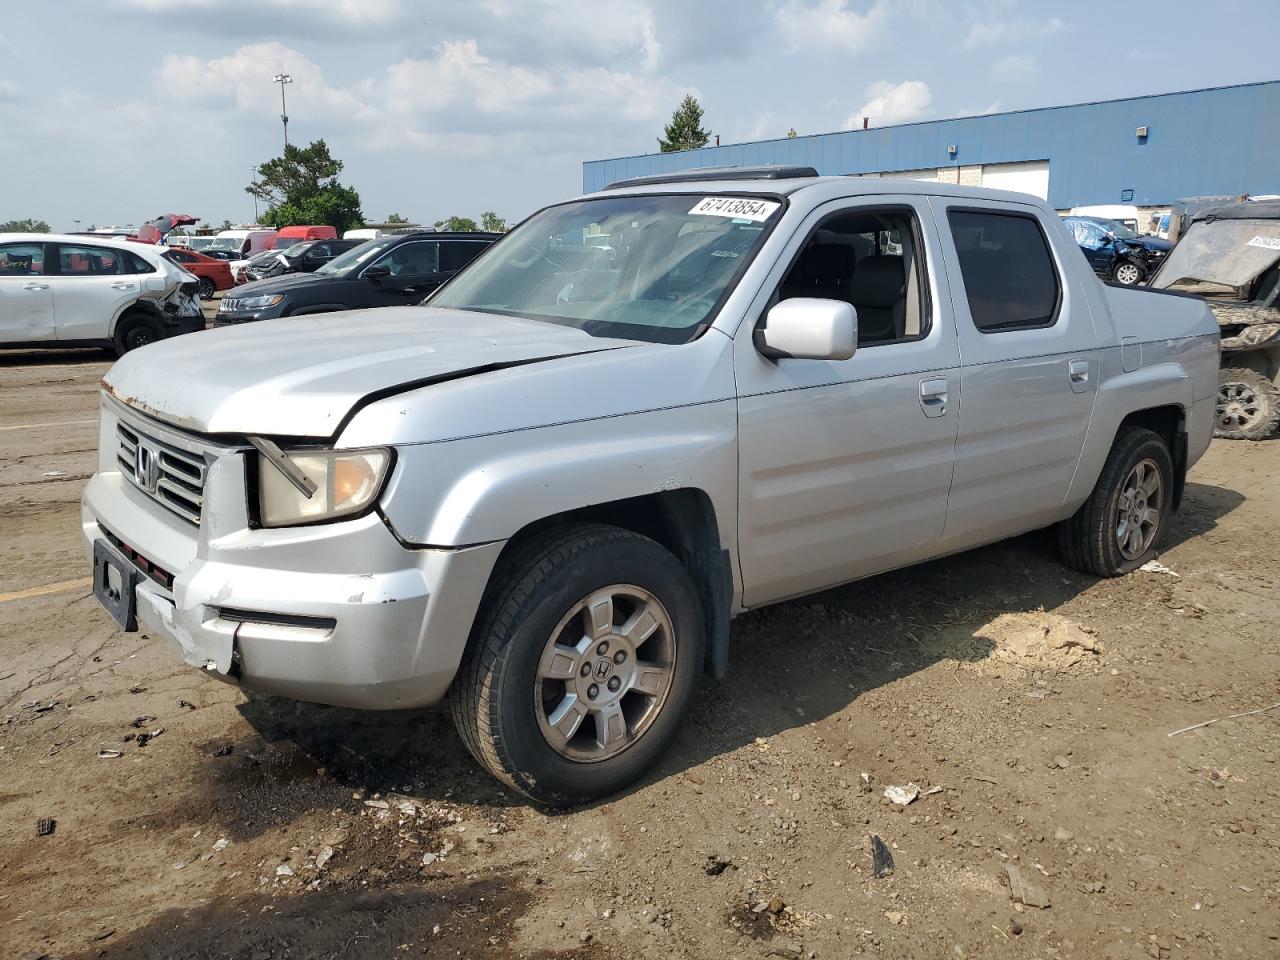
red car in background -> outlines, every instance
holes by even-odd
[[[168,250],[164,256],[196,276],[199,281],[199,297],[203,300],[210,300],[216,291],[230,289],[234,284],[230,265],[225,261],[187,249],[174,247]]]

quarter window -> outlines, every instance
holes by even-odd
[[[948,217],[959,261],[971,317],[978,330],[985,333],[1046,327],[1054,324],[1060,295],[1058,278],[1043,232],[1035,219],[1025,215],[978,211],[950,210]]]
[[[44,274],[44,245],[40,243],[10,243],[0,245],[0,276],[16,276],[39,275]]]
[[[928,333],[930,323],[913,212],[905,209],[872,210],[861,208],[827,218],[815,229],[777,291],[779,300],[801,297],[832,299],[850,303],[856,310],[858,321],[858,344],[859,348],[919,339]]]

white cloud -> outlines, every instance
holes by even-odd
[[[845,122],[845,129],[861,129],[863,117],[868,117],[872,127],[917,120],[930,115],[932,103],[932,92],[924,81],[910,80],[895,84],[889,81],[881,81],[874,83],[867,89],[868,101]]]
[[[456,148],[467,153],[502,143],[509,147],[518,135],[574,126],[599,132],[639,123],[657,124],[688,89],[665,80],[592,66],[562,71],[511,63],[485,55],[474,38],[440,43],[429,56],[406,58],[387,67],[383,73],[338,86],[327,81],[320,67],[298,51],[277,42],[244,45],[227,56],[205,60],[194,56],[166,55],[157,71],[157,84],[162,96],[211,108],[223,107],[228,124],[239,114],[264,119],[279,113],[278,96],[268,79],[282,71],[294,77],[287,90],[291,122],[320,120],[333,134],[354,129],[362,134],[361,144],[373,149],[386,149],[402,143]]]
[[[884,0],[877,0],[863,12],[851,8],[850,0],[785,0],[775,13],[775,24],[792,49],[815,48],[827,48],[851,52],[865,49],[882,34],[889,12],[889,4]]]
[[[403,0],[251,0],[156,0],[117,0],[124,6],[154,13],[187,13],[193,10],[218,10],[229,17],[240,16],[256,12],[272,12],[295,13],[306,16],[316,16],[342,23],[361,25],[387,23],[404,15],[408,9]]]
[[[1025,18],[1009,18],[1002,15],[998,8],[985,18],[972,21],[962,43],[963,48],[970,50],[985,46],[1019,43],[1025,43],[1051,36],[1065,30],[1066,24],[1058,17],[1050,17],[1044,20],[1036,20]]]
[[[992,65],[991,72],[993,79],[1004,84],[1013,85],[1023,84],[1035,79],[1039,74],[1039,69],[1035,58],[1029,54],[1003,56]]]

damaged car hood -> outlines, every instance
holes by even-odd
[[[363,401],[438,382],[561,357],[636,346],[632,341],[598,338],[574,328],[512,317],[424,307],[396,307],[274,320],[182,336],[127,353],[103,378],[103,388],[128,406],[176,426],[199,433],[327,438],[335,435],[346,416]]]

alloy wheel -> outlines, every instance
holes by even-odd
[[[558,754],[575,762],[595,763],[617,755],[641,738],[661,712],[673,682],[677,652],[674,627],[668,611],[652,593],[632,584],[617,584],[597,590],[574,605],[561,620],[545,646],[538,665],[534,693],[534,705],[541,733]]]
[[[1130,470],[1123,484],[1118,502],[1115,535],[1120,554],[1127,560],[1134,560],[1144,555],[1150,548],[1159,530],[1163,500],[1163,482],[1159,468],[1152,459],[1147,458],[1141,461]]]
[[[1118,283],[1125,285],[1134,285],[1138,283],[1141,278],[1141,272],[1138,267],[1130,263],[1124,263],[1117,267],[1115,271],[1115,278]]]
[[[1263,413],[1263,404],[1255,388],[1246,383],[1231,381],[1220,384],[1216,408],[1217,422],[1220,430],[1231,432],[1245,432],[1256,426]]]

